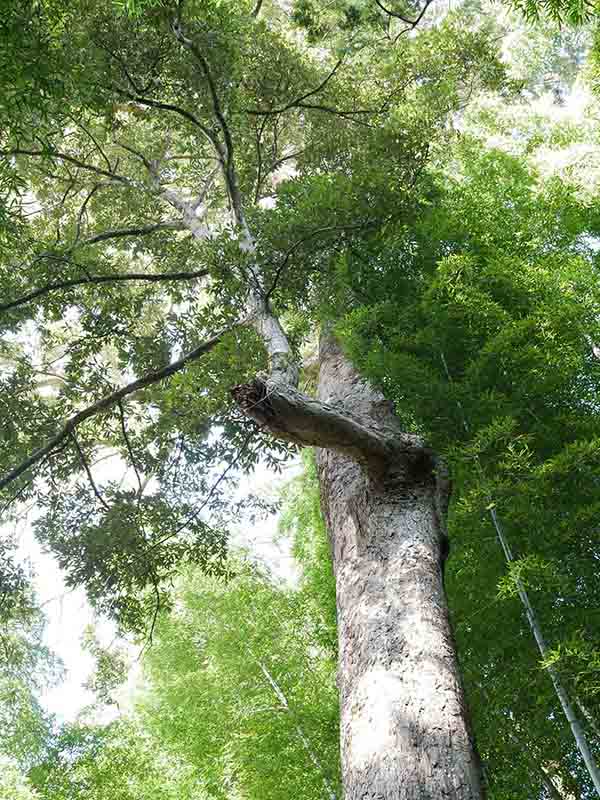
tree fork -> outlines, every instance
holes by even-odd
[[[348,456],[367,467],[371,475],[385,481],[399,480],[398,470],[416,475],[431,471],[434,463],[434,452],[412,440],[403,440],[390,436],[390,432],[369,421],[362,420],[345,410],[342,406],[328,404],[307,396],[280,381],[257,377],[251,382],[234,387],[231,391],[233,398],[243,411],[278,438],[303,446],[312,446],[331,449]]]
[[[447,474],[432,452],[416,437],[402,431],[391,404],[357,374],[332,337],[322,337],[318,399],[308,398],[290,386],[262,376],[231,391],[242,410],[277,437],[304,446],[316,446],[322,504],[330,536],[336,582],[339,651],[342,774],[345,800],[483,800],[484,793],[479,760],[474,746],[460,678],[443,585],[443,566],[447,553],[445,518],[449,489]]]

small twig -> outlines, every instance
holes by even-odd
[[[73,442],[77,451],[80,460],[85,470],[91,487],[95,495],[106,511],[110,511],[110,507],[101,494],[95,482],[89,465],[86,459],[82,449],[73,430],[69,434],[69,435]]]
[[[237,464],[246,450],[255,433],[254,429],[246,436],[239,449],[235,457],[222,472],[211,488],[199,507],[195,508],[182,524],[178,526],[175,530],[152,545],[152,549],[161,545],[184,530],[187,526],[197,518],[212,498],[218,487],[225,479],[229,473]]]
[[[17,148],[10,150],[6,150],[0,151],[0,157],[24,155],[35,157],[44,157],[53,158],[73,164],[79,168],[90,171],[108,178],[113,181],[127,185],[131,185],[132,181],[125,177],[108,171],[87,163],[67,154],[47,149],[45,150],[34,150],[28,149]]]
[[[79,127],[91,140],[107,165],[109,171],[113,171],[113,167],[105,153],[104,149],[101,146],[95,137],[91,132],[80,120],[73,116],[69,114],[69,119],[71,119],[77,127]]]
[[[379,0],[375,0],[377,6],[386,13],[389,17],[393,17],[399,19],[410,27],[406,30],[412,30],[419,24],[428,8],[434,0],[426,0],[424,6],[415,19],[410,19],[399,13],[387,8]]]
[[[100,188],[100,184],[95,184],[86,196],[79,211],[76,226],[76,232],[75,239],[70,248],[71,252],[76,247],[80,240],[82,224],[85,215],[87,220],[87,216],[86,214],[87,206],[93,196]]]
[[[301,239],[295,242],[286,252],[283,259],[276,272],[271,286],[265,294],[265,299],[268,300],[275,290],[279,280],[292,255],[306,242],[321,234],[326,233],[340,231],[361,229],[373,225],[373,221],[366,221],[368,222],[351,225],[333,226],[328,226],[314,230]]]
[[[289,102],[284,106],[279,109],[262,110],[260,109],[245,109],[245,113],[253,115],[265,116],[278,115],[292,108],[299,107],[308,107],[303,105],[304,101],[322,91],[343,63],[344,59],[343,57],[338,60],[333,68],[323,80],[313,89]]]
[[[119,410],[120,420],[122,433],[137,480],[139,488],[138,495],[138,501],[140,500],[143,492],[143,485],[133,452],[126,428],[124,411],[122,402],[118,399],[117,406]]]
[[[155,100],[136,94],[129,92],[118,87],[112,87],[115,92],[133,101],[149,107],[172,112],[177,114],[193,124],[201,131],[217,151],[221,147],[214,133],[206,126],[192,113],[176,105]]]

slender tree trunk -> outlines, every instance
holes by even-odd
[[[342,773],[346,800],[480,800],[483,796],[480,767],[471,738],[443,585],[443,564],[445,557],[445,485],[426,449],[421,460],[399,456],[384,475],[375,473],[346,455],[331,449],[320,449],[317,456],[323,504],[332,545],[337,592]],[[389,403],[360,379],[331,338],[323,340],[318,398],[328,404],[339,404],[361,422],[384,428],[393,439],[409,440],[407,450],[413,453],[419,441],[401,432]]]

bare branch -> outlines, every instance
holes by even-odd
[[[247,109],[243,110],[249,115],[266,116],[278,115],[284,113],[292,108],[300,108],[319,111],[343,118],[350,122],[369,128],[374,128],[375,126],[361,119],[356,118],[362,115],[372,115],[381,113],[381,109],[373,109],[343,110],[322,104],[300,102],[293,106],[287,106],[281,109],[271,110]]]
[[[201,503],[192,510],[192,511],[180,525],[168,534],[151,545],[151,549],[155,549],[180,533],[193,522],[197,519],[214,495],[220,484],[226,479],[228,475],[237,465],[246,451],[251,441],[254,437],[255,431],[251,430],[246,436],[241,444],[235,457],[227,465],[213,484]]]
[[[141,160],[149,173],[156,192],[160,196],[184,215],[181,227],[187,227],[196,238],[205,238],[208,234],[208,229],[200,224],[196,211],[200,207],[212,185],[220,166],[211,171],[207,177],[200,193],[195,199],[187,199],[171,189],[165,187],[161,182],[160,163],[156,160],[149,160],[143,153],[124,143],[116,142],[116,144]]]
[[[284,113],[293,108],[299,108],[320,111],[345,118],[354,123],[362,125],[365,127],[374,127],[368,123],[355,117],[363,115],[370,115],[380,113],[382,109],[365,109],[347,110],[337,109],[331,106],[321,103],[307,103],[306,100],[322,91],[343,63],[344,59],[340,58],[330,72],[317,87],[289,102],[281,108],[275,109],[243,109],[244,113],[255,116],[276,116]]]
[[[157,176],[157,171],[154,163],[148,160],[143,153],[134,148],[129,145],[125,144],[121,142],[115,142],[115,144],[140,159],[146,168],[151,174],[153,177]]]
[[[209,192],[213,185],[216,176],[219,171],[219,167],[217,167],[210,172],[205,181],[201,191],[197,198],[193,201],[191,207],[194,212],[199,208],[206,198]]]
[[[257,2],[251,14],[252,17],[257,18],[259,15],[263,5],[264,0],[257,0]]]
[[[76,227],[76,233],[74,242],[70,249],[73,250],[77,245],[80,240],[82,224],[85,216],[87,221],[87,206],[94,195],[100,188],[100,184],[95,184],[88,193],[83,202],[79,211]]]
[[[52,291],[63,290],[82,285],[123,282],[128,281],[167,282],[167,281],[190,280],[205,277],[210,273],[207,269],[188,272],[160,273],[124,273],[116,275],[88,275],[84,277],[51,283],[37,289],[13,301],[0,305],[0,312],[16,308]],[[68,263],[73,263],[66,259],[60,259]]]
[[[162,184],[159,169],[159,163],[154,160],[150,160],[141,152],[127,144],[116,142],[118,146],[140,159],[150,176],[156,192],[166,200],[171,205],[180,211],[185,215],[189,215],[192,208],[191,203],[172,190],[164,188]]]
[[[98,40],[94,42],[112,57],[119,64],[126,79],[129,84],[137,94],[143,94],[144,90],[139,88],[129,73],[126,62],[120,56],[107,46],[104,42]]]

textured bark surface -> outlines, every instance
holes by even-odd
[[[333,406],[340,405],[355,418],[387,430],[391,438],[402,443],[385,475],[371,475],[367,467],[334,449],[318,450],[318,465],[323,505],[332,543],[337,592],[342,770],[345,800],[478,800],[483,797],[479,763],[471,739],[443,586],[443,570],[445,530],[442,515],[444,481],[431,458],[421,459],[421,470],[401,454],[404,449],[413,450],[420,442],[401,432],[389,404],[359,378],[331,339],[322,342],[319,400]]]
[[[232,395],[244,412],[279,438],[304,446],[330,447],[365,465],[371,474],[382,474],[402,456],[404,463],[417,472],[428,469],[433,454],[429,449],[421,447],[413,438],[392,436],[388,427],[373,418],[360,418],[347,411],[338,404],[333,405],[308,397],[281,380],[256,378],[253,382],[232,388]]]
[[[320,350],[319,398],[315,400],[298,392],[287,378],[285,360],[272,360],[274,368],[269,378],[257,377],[253,382],[235,387],[231,393],[242,410],[277,437],[306,446],[316,446],[322,502],[331,539],[336,580],[338,620],[342,774],[345,800],[483,800],[479,762],[472,742],[443,586],[443,566],[447,551],[445,518],[449,488],[445,469],[417,437],[402,432],[390,403],[358,376],[333,339],[324,336]]]

